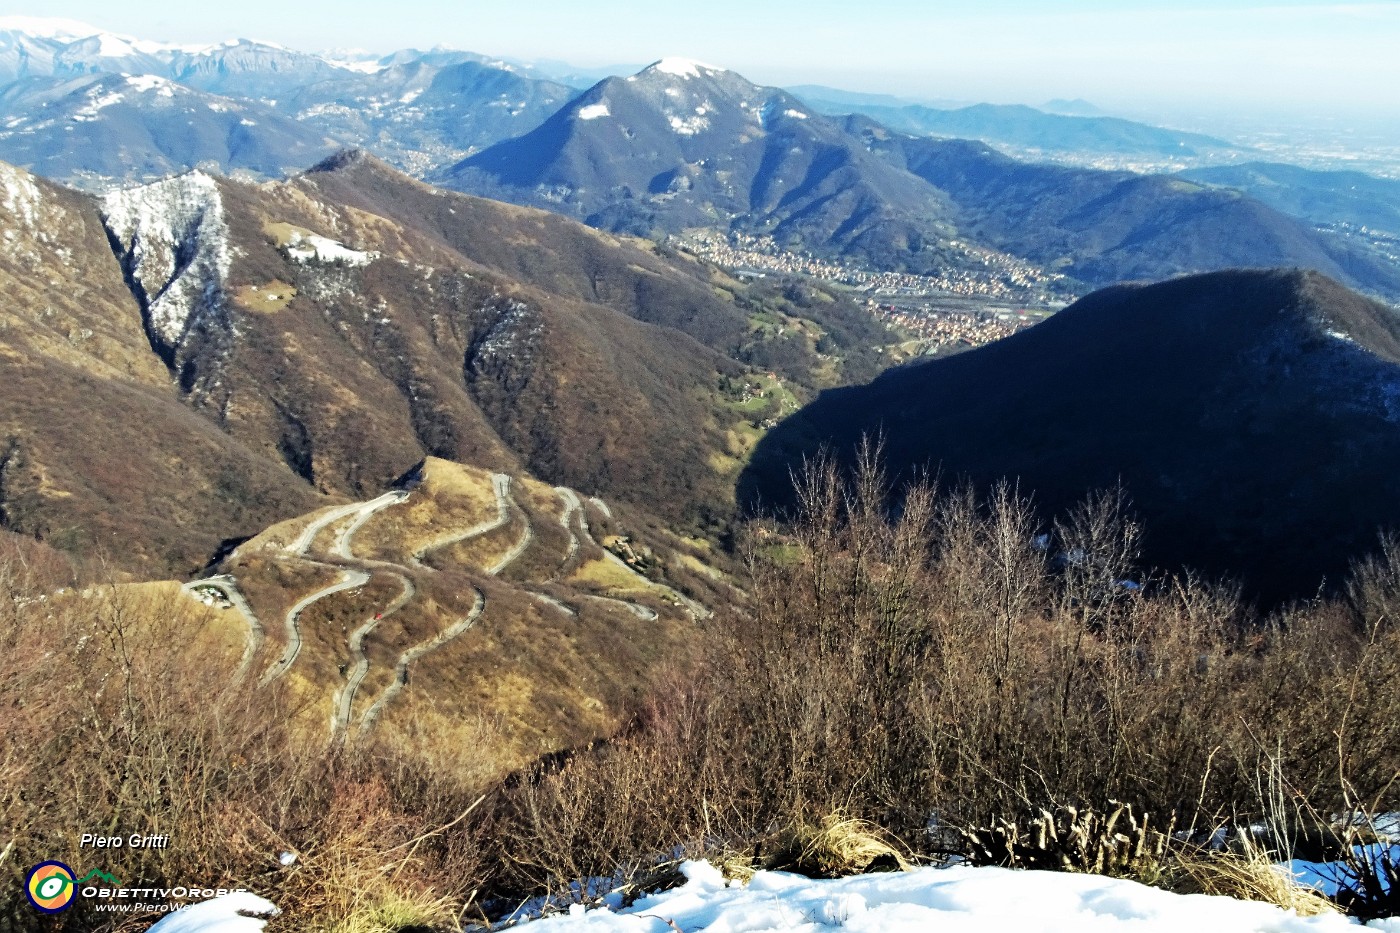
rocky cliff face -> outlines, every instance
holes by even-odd
[[[166,363],[183,391],[207,394],[218,390],[217,369],[229,351],[232,338],[226,287],[231,261],[228,229],[218,185],[212,178],[198,171],[150,185],[111,193],[102,202],[103,215],[115,253],[130,288],[139,305],[151,346]]]

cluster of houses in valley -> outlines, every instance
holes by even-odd
[[[784,249],[771,237],[734,232],[693,231],[678,241],[680,246],[700,258],[741,275],[760,277],[770,275],[799,275],[842,284],[878,295],[923,296],[942,295],[1010,301],[1045,303],[1053,300],[1054,287],[1064,276],[1042,270],[1012,256],[957,241],[948,244],[959,258],[938,274],[919,274],[875,271]]]
[[[866,306],[871,313],[919,343],[917,352],[921,354],[935,354],[949,349],[978,347],[1006,337],[1039,322],[1043,315],[1003,308],[980,310],[945,310],[880,303],[872,298]]]

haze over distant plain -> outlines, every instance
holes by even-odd
[[[910,97],[1029,103],[1079,96],[1121,113],[1169,108],[1217,115],[1233,111],[1296,116],[1342,116],[1400,123],[1400,55],[1400,0],[1343,3],[1296,0],[1188,0],[1184,2],[1099,0],[950,2],[793,0],[718,0],[684,5],[612,0],[532,0],[528,3],[416,0],[387,4],[377,0],[251,0],[219,6],[158,1],[114,6],[105,0],[46,0],[41,4],[0,3],[0,13],[74,18],[108,31],[173,42],[212,42],[239,35],[310,51],[347,47],[386,53],[397,48],[441,45],[525,60],[559,59],[586,68],[651,61],[664,55],[688,56],[733,69],[763,84],[816,83]]]

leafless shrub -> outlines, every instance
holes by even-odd
[[[1083,872],[1119,876],[1141,877],[1159,872],[1171,842],[1173,824],[1155,830],[1148,815],[1138,815],[1129,804],[1118,803],[1109,811],[1062,806],[1025,815],[1018,819],[999,818],[988,826],[964,831],[967,857],[974,863],[1018,868]]]

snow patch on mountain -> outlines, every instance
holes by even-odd
[[[199,171],[152,184],[110,193],[103,199],[103,216],[109,231],[119,246],[123,268],[140,289],[138,296],[147,312],[149,332],[168,354],[173,354],[200,319],[224,314],[225,287],[230,265],[229,239],[220,191],[214,179]]]
[[[336,49],[318,53],[318,57],[336,67],[360,74],[371,75],[380,73],[392,66],[384,62],[366,50],[356,49],[343,50]]]
[[[678,77],[689,78],[701,77],[702,72],[715,72],[724,70],[696,60],[678,57],[666,57],[652,64],[645,70],[658,72]]]
[[[42,197],[39,189],[31,175],[0,161],[0,189],[3,189],[3,199],[0,204],[10,217],[21,221],[31,230],[36,229]]]
[[[153,75],[126,75],[126,84],[139,92],[147,92],[157,90],[162,97],[173,97],[175,92],[173,83],[163,78]]]
[[[98,36],[97,54],[104,57],[118,58],[131,56],[139,53],[134,44],[112,34],[104,33]]]
[[[518,371],[534,361],[543,331],[543,323],[539,312],[529,305],[514,299],[494,300],[481,308],[479,313],[491,319],[483,334],[475,340],[468,357],[468,369],[473,373],[491,373],[499,375],[512,370]]]
[[[578,119],[586,121],[602,118],[610,116],[610,111],[606,103],[597,103],[582,107],[578,112]]]
[[[771,129],[773,125],[781,117],[800,119],[804,120],[808,119],[808,114],[795,108],[787,107],[782,99],[770,99],[763,102],[761,106],[754,107],[753,111],[758,115],[759,123],[766,129]]]
[[[54,262],[41,254],[40,247],[52,253],[65,268],[73,257],[65,235],[67,219],[63,210],[56,202],[48,201],[32,175],[0,161],[0,253],[36,269]]]
[[[340,242],[332,239],[314,234],[293,231],[284,247],[289,258],[297,262],[306,263],[339,263],[351,266],[365,266],[380,256],[377,252],[350,249]]]
[[[89,88],[86,93],[89,102],[81,108],[73,113],[71,119],[78,122],[82,122],[96,120],[99,112],[105,108],[122,102],[124,98],[122,92],[107,90],[106,85],[99,83]]]
[[[669,124],[672,130],[678,134],[688,136],[696,135],[709,127],[709,122],[704,116],[697,113],[696,115],[683,116],[673,115],[669,117]]]

